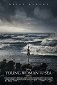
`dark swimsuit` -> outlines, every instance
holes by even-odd
[[[27,49],[27,55],[30,55],[30,51],[31,50]]]

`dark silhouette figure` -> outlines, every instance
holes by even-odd
[[[30,52],[29,45],[27,51],[28,58],[28,62],[29,64],[29,60]]]
[[[30,50],[28,45],[27,53],[28,57],[30,54]]]

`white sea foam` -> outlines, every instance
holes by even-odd
[[[50,46],[51,45],[52,46],[57,45],[57,39],[55,38],[46,38],[42,40],[41,45]]]
[[[5,47],[10,46],[10,44],[0,44],[0,49]]]
[[[9,39],[2,39],[4,40],[0,40],[0,43],[4,44],[5,43],[12,43],[21,42],[19,40]]]
[[[30,50],[31,54],[38,55],[57,55],[57,46],[52,47],[50,46],[38,46],[30,44],[27,44],[24,48],[23,46],[22,53],[25,53],[26,55],[28,46],[30,46]]]
[[[25,38],[24,34],[23,36],[18,35],[20,36],[12,36],[12,38],[17,39],[18,38],[22,38],[20,39]]]
[[[25,38],[20,40],[16,39],[17,40],[13,39],[4,39],[0,40],[0,43],[4,44],[7,43],[11,43],[9,44],[21,42],[27,43],[32,42],[42,41],[42,39],[36,39],[38,38],[34,39],[29,40],[31,39],[30,38]]]
[[[33,40],[34,42],[38,41],[42,41],[44,39],[39,39],[37,38]]]

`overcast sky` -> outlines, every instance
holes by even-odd
[[[57,0],[0,0],[0,32],[57,32]]]

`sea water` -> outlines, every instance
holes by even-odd
[[[16,62],[25,63],[27,63],[27,56],[28,58],[27,53],[27,49],[29,45],[30,47],[30,53],[29,60],[31,64],[36,64],[40,65],[42,63],[47,63],[49,67],[49,68],[57,70],[57,35],[56,37],[54,33],[0,33],[0,61],[4,60],[2,59],[12,60]]]

